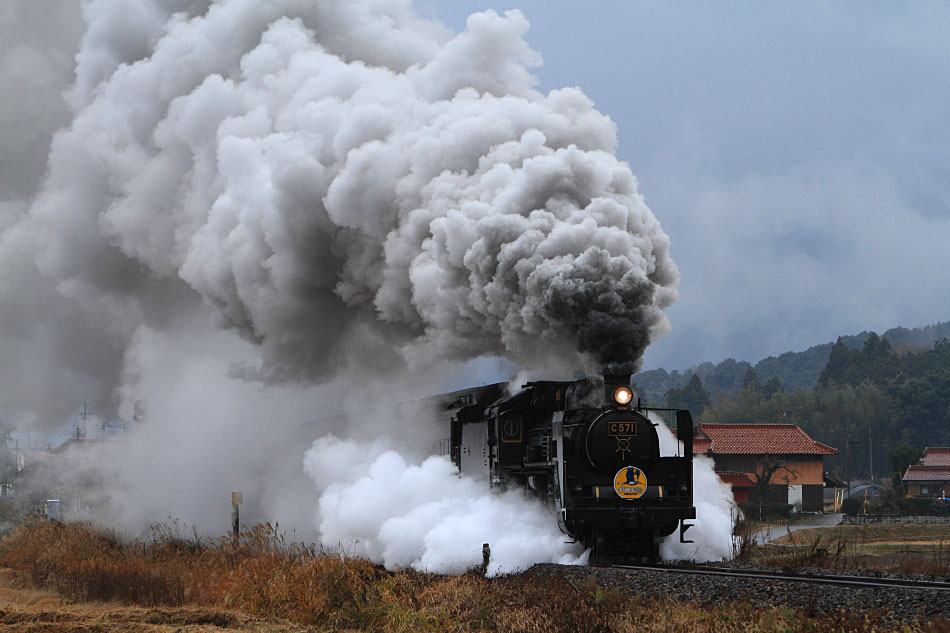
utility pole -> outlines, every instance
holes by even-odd
[[[873,482],[874,478],[873,463],[873,453],[872,434],[870,422],[869,421],[868,427],[869,445],[868,443],[869,453],[869,481]]]
[[[850,499],[852,486],[851,473],[850,436],[849,434],[846,434],[846,467],[847,473],[848,493],[847,495]]]
[[[82,418],[82,431],[83,439],[85,439],[87,435],[87,400],[84,399],[81,420]]]

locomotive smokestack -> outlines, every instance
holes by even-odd
[[[604,373],[603,378],[605,385],[624,386],[629,386],[632,378],[632,373],[622,373],[612,374]]]
[[[603,376],[604,385],[606,394],[612,399],[612,395],[617,388],[624,387],[629,388],[631,384],[632,374],[628,373],[609,374],[605,373]]]

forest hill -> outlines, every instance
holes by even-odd
[[[763,384],[751,365],[729,359],[702,377],[701,367],[684,375],[657,370],[638,374],[633,381],[649,394],[651,390],[642,388],[641,381],[656,389],[659,371],[676,384],[661,392],[667,406],[689,408],[702,423],[748,423],[789,422],[799,425],[816,440],[840,447],[842,454],[827,458],[826,467],[832,472],[843,476],[849,440],[853,477],[891,476],[899,473],[922,454],[923,446],[950,445],[950,341],[944,338],[925,348],[893,347],[889,339],[870,332],[856,350],[844,336],[831,346],[824,365],[813,384],[789,388],[774,374]],[[743,371],[740,385],[728,390],[715,390],[725,373],[737,370]]]

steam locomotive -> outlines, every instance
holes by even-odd
[[[461,392],[451,406],[449,453],[462,474],[488,479],[490,487],[504,488],[521,487],[556,507],[558,524],[563,532],[591,549],[591,563],[658,560],[660,539],[679,529],[679,541],[686,543],[687,520],[695,518],[692,478],[692,421],[689,411],[642,407],[629,387],[630,376],[605,376],[565,382],[529,382],[517,393],[503,396],[503,384]],[[665,412],[674,418],[678,437],[682,443],[682,455],[661,456],[656,424],[647,416],[650,411]]]

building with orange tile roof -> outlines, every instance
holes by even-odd
[[[695,454],[707,455],[713,459],[715,469],[725,481],[732,484],[737,503],[755,493],[756,483],[772,469],[766,490],[767,501],[793,504],[802,511],[821,511],[823,507],[824,469],[824,456],[838,453],[837,449],[812,439],[803,429],[793,424],[701,424],[696,427],[693,444]],[[739,473],[753,486],[732,482]]]
[[[950,496],[950,447],[926,447],[924,456],[919,463],[908,466],[902,478],[909,495],[926,497],[933,496]]]

